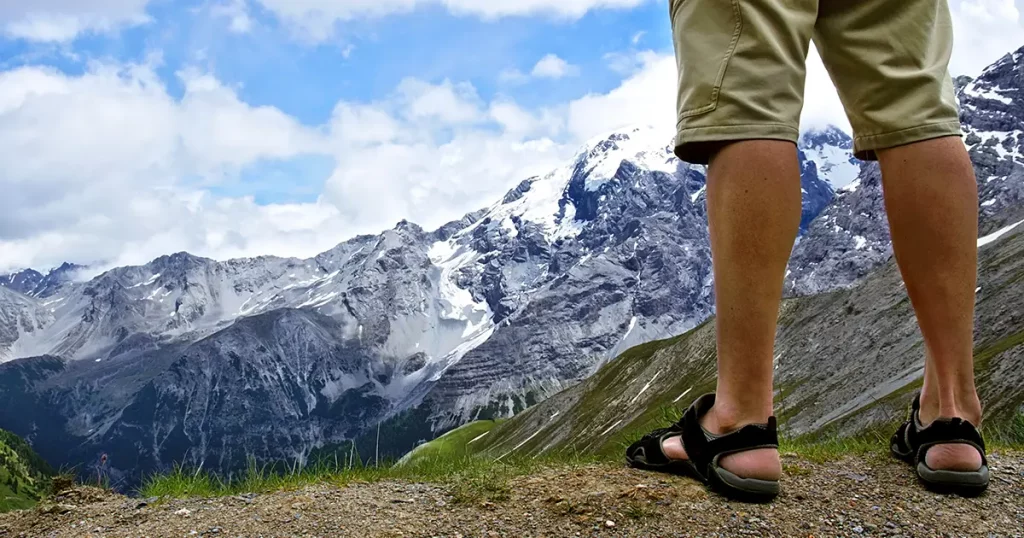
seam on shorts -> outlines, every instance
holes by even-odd
[[[728,132],[738,128],[761,127],[766,127],[781,128],[799,135],[799,129],[787,124],[768,122],[762,122],[760,123],[752,123],[736,124],[689,127],[678,129],[678,134],[701,131],[708,132]]]
[[[731,0],[731,4],[736,20],[733,36],[717,76],[710,102],[706,105],[694,109],[690,109],[679,111],[679,123],[686,118],[704,114],[712,111],[717,108],[722,87],[724,83],[724,78],[729,65],[734,57],[743,28],[743,20],[739,4],[739,0]],[[676,4],[675,11],[677,12],[682,3],[689,0],[676,0]],[[672,15],[674,20],[675,14]]]
[[[945,121],[923,124],[912,127],[892,131],[888,131],[869,134],[859,135],[855,136],[855,140],[861,140],[878,137],[894,135],[916,130],[939,126],[955,126],[961,131],[961,125],[958,119],[957,121]]]

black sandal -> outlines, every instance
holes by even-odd
[[[922,426],[919,419],[920,403],[919,393],[913,401],[910,419],[901,425],[893,436],[890,445],[891,451],[894,456],[914,466],[919,480],[930,490],[942,493],[953,493],[963,496],[978,496],[987,489],[990,479],[984,441],[976,427],[968,421],[958,418],[939,418],[926,428]],[[976,471],[955,471],[931,469],[926,463],[925,455],[931,447],[944,444],[967,444],[978,450],[982,457],[982,467]]]
[[[633,468],[693,477],[710,487],[715,491],[731,499],[749,502],[767,502],[779,495],[780,487],[777,481],[742,478],[720,467],[718,463],[722,456],[764,448],[778,448],[777,425],[775,417],[770,417],[767,424],[746,426],[735,432],[719,436],[710,434],[700,426],[699,419],[713,407],[715,394],[708,394],[697,399],[684,414],[679,422],[667,428],[655,430],[630,446],[626,453],[627,463]],[[689,460],[671,460],[661,451],[664,439],[680,435]]]

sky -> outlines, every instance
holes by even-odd
[[[28,267],[44,270],[66,261],[102,267],[144,263],[160,255],[181,251],[219,259],[269,254],[308,257],[361,233],[378,233],[407,218],[429,230],[494,202],[521,181],[564,164],[585,141],[630,125],[655,125],[672,137],[676,76],[666,0],[32,0],[0,0],[0,273]],[[952,73],[972,75],[1024,43],[1024,0],[951,0],[956,32]],[[820,60],[811,52],[803,128],[848,124]]]

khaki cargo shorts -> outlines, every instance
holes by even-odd
[[[954,34],[947,0],[669,0],[679,72],[677,154],[683,160],[704,165],[723,142],[754,139],[798,140],[809,46],[812,38],[839,92],[854,132],[856,157],[875,161],[875,151],[929,139],[961,134],[953,83],[948,70]]]

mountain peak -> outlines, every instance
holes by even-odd
[[[586,174],[586,190],[595,191],[614,177],[623,161],[631,161],[643,168],[668,173],[676,173],[679,162],[673,153],[674,142],[671,133],[649,125],[641,125],[627,128],[589,140],[578,153],[575,162],[577,173]]]
[[[808,162],[814,163],[818,177],[825,181],[835,190],[839,190],[853,183],[860,173],[860,162],[852,157],[853,140],[845,131],[833,125],[820,129],[812,129],[803,133],[799,139],[798,146]]]
[[[853,141],[849,134],[834,125],[829,125],[823,128],[815,128],[805,131],[800,138],[798,144],[801,148],[820,148],[826,146],[833,146],[849,150],[853,148]]]

